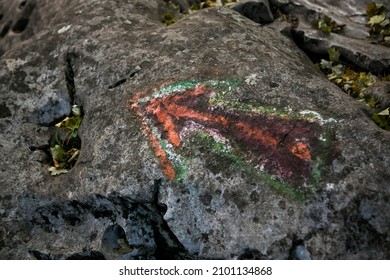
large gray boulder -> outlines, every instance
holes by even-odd
[[[324,77],[289,39],[271,29],[262,27],[227,8],[206,9],[193,14],[168,27],[161,24],[160,1],[96,1],[81,1],[73,7],[64,6],[52,24],[23,43],[8,50],[0,60],[0,104],[1,108],[0,171],[0,259],[58,259],[213,258],[232,259],[237,258],[388,259],[390,244],[389,189],[390,134],[377,127],[364,113],[363,106],[346,95]],[[55,134],[54,124],[69,114],[72,103],[81,104],[84,114],[80,130],[81,152],[76,164],[67,174],[52,177],[47,170],[51,160],[46,148]]]

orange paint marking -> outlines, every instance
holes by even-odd
[[[218,116],[207,113],[201,113],[195,110],[189,109],[188,107],[176,104],[166,104],[167,109],[176,119],[185,118],[194,119],[206,122],[212,122],[216,123],[227,126],[229,122],[225,117],[221,116]]]
[[[291,153],[303,160],[311,160],[311,154],[308,145],[305,144],[301,142],[299,142],[290,148]]]
[[[241,130],[251,138],[253,138],[268,146],[276,147],[278,143],[278,140],[273,137],[269,135],[264,134],[264,132],[259,129],[251,127],[251,126],[247,124],[242,122],[238,122],[235,126],[237,129]]]
[[[158,140],[154,135],[150,135],[150,140],[155,151],[156,156],[159,158],[162,169],[163,174],[169,178],[170,180],[174,180],[175,176],[175,172],[174,168],[169,159],[167,155],[160,145]]]
[[[175,147],[179,147],[180,145],[181,140],[179,135],[175,130],[175,125],[173,121],[171,116],[167,113],[165,109],[160,106],[154,111],[158,121],[163,124],[164,128],[164,129],[167,133],[168,137],[168,139]]]

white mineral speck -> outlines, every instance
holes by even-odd
[[[335,185],[333,184],[335,183],[327,183],[326,186],[326,190],[329,191],[333,190]]]
[[[58,30],[58,34],[61,34],[68,31],[69,29],[70,31],[71,25],[66,25],[68,26],[65,26]]]

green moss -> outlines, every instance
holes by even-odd
[[[177,155],[177,154],[171,151],[167,144],[167,140],[162,140],[159,142],[161,147],[168,156],[173,166],[175,172],[175,176],[174,181],[177,183],[181,183],[184,181],[188,168],[188,159],[185,157],[181,155]]]
[[[184,181],[188,167],[186,162],[182,163],[175,163],[174,166],[175,173],[175,177],[174,181],[177,183],[182,183]]]
[[[310,176],[312,181],[314,185],[318,185],[320,181],[321,177],[321,160],[319,159],[317,159],[313,165],[312,169],[311,170],[311,176]]]

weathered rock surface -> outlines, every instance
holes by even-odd
[[[55,22],[20,45],[8,50],[0,59],[0,154],[0,259],[53,259],[216,258],[228,259],[237,258],[388,259],[390,242],[389,186],[390,134],[380,129],[364,114],[362,105],[348,97],[316,70],[305,55],[288,39],[271,29],[262,27],[231,10],[223,8],[207,9],[193,14],[168,27],[161,24],[159,1],[81,1],[72,8],[57,2],[61,11]],[[53,123],[69,114],[72,99],[83,108],[84,116],[79,132],[82,143],[80,156],[75,166],[66,174],[54,177],[47,172],[51,157],[43,149],[54,135]],[[69,80],[69,70],[75,75]],[[68,94],[74,87],[75,95]]]
[[[306,0],[294,0],[290,1],[280,0],[271,0],[270,2],[284,14],[296,18],[298,23],[292,30],[292,36],[301,48],[314,53],[326,55],[328,48],[333,47],[339,50],[344,58],[368,71],[378,74],[390,73],[390,49],[382,45],[375,44],[369,40],[369,29],[367,25],[368,19],[366,15],[366,11],[367,3],[373,1],[364,0],[330,1]],[[325,33],[312,27],[316,20],[323,16],[327,16],[332,18],[338,25],[344,25],[343,30],[339,33]],[[374,2],[383,4],[390,10],[389,1],[384,0]],[[279,25],[274,25],[275,28],[280,28]]]
[[[66,0],[54,2],[50,0],[14,0],[16,1],[0,0],[0,13],[1,17],[0,22],[0,56],[9,49],[36,34],[42,30],[58,22],[67,23],[61,20],[63,7],[72,8],[80,1],[76,0]],[[77,10],[74,10],[74,16],[77,16]]]

